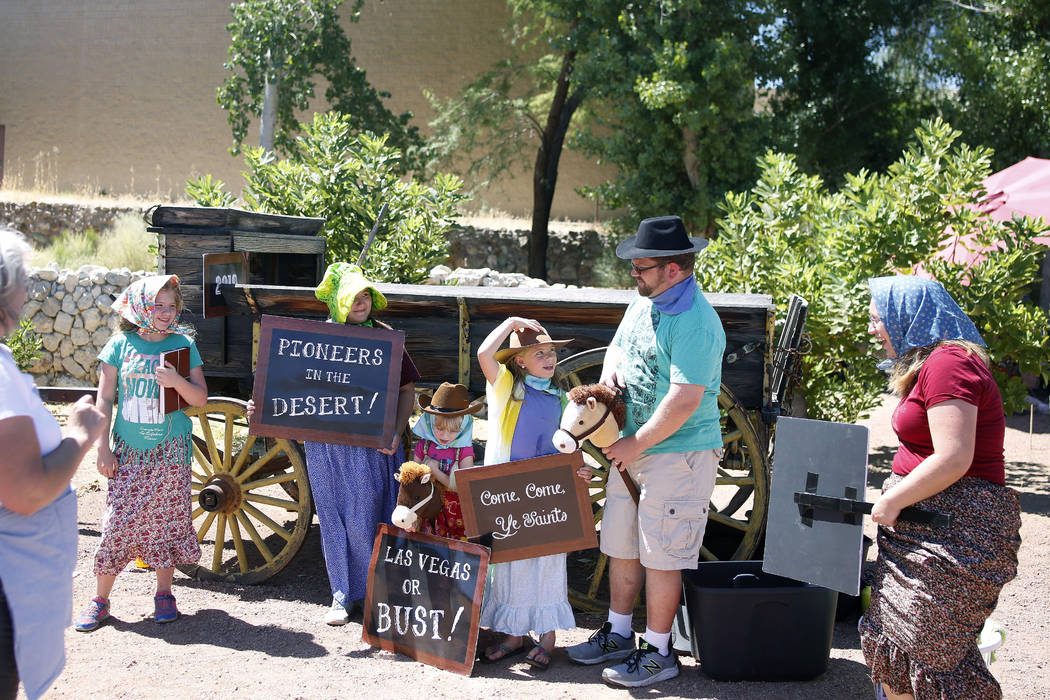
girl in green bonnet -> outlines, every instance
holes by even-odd
[[[363,599],[366,593],[372,547],[377,523],[387,522],[396,505],[398,484],[393,477],[404,460],[400,438],[414,407],[414,383],[421,377],[406,351],[402,358],[397,407],[397,424],[393,444],[383,449],[317,442],[305,442],[307,469],[321,531],[323,552],[333,598],[331,606],[324,619],[328,625],[341,625],[347,623],[352,607]],[[317,298],[327,304],[331,322],[383,328],[390,327],[372,318],[372,313],[384,309],[388,302],[357,265],[339,262],[329,266],[315,293]],[[254,403],[249,401],[249,412],[254,410]]]

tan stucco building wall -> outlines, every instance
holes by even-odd
[[[0,0],[0,125],[5,126],[4,170],[6,187],[169,197],[181,197],[186,178],[209,172],[240,190],[242,162],[226,153],[231,140],[225,112],[216,104],[216,90],[224,78],[230,0]],[[359,24],[344,22],[357,60],[373,85],[392,94],[387,104],[395,113],[410,109],[423,130],[432,113],[422,93],[424,89],[449,97],[470,77],[510,51],[500,35],[508,16],[505,0],[368,0]],[[558,218],[591,219],[595,214],[594,204],[572,192],[580,184],[596,184],[602,176],[598,167],[576,154],[566,153],[562,159],[554,215]],[[475,205],[522,215],[531,210],[531,176],[525,175],[478,195]]]

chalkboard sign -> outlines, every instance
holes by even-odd
[[[250,425],[250,433],[258,435],[383,448],[388,447],[394,438],[404,334],[391,330],[263,315],[261,321],[258,362],[253,391],[255,409]]]
[[[587,484],[574,475],[583,464],[582,453],[578,451],[571,454],[560,454],[456,471],[456,480],[467,537],[477,537],[489,533],[492,537],[492,562],[496,563],[584,549],[598,546]]]
[[[230,311],[222,292],[223,286],[232,286],[248,282],[248,260],[246,252],[203,254],[203,285],[204,289],[203,300],[203,318],[214,318],[228,315]]]
[[[427,664],[466,675],[470,675],[475,657],[482,595],[489,559],[489,550],[479,545],[405,531],[386,524],[379,524],[374,546],[365,603],[362,640],[374,647],[401,653]]]

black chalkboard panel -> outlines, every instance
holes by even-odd
[[[258,362],[253,392],[256,407],[250,425],[250,433],[258,435],[383,448],[390,446],[394,437],[404,335],[400,331],[263,315],[261,322]]]
[[[231,312],[222,294],[223,286],[233,287],[238,284],[248,283],[248,258],[245,252],[203,254],[203,317],[208,318],[224,316]]]
[[[466,536],[471,537],[492,534],[492,562],[497,563],[585,549],[598,546],[590,501],[588,484],[574,475],[583,464],[582,451],[569,454],[558,454],[488,466],[457,470],[456,481],[463,514]]]
[[[466,675],[470,675],[475,657],[482,595],[489,559],[489,550],[479,545],[410,532],[385,524],[379,524],[374,545],[364,611],[362,639],[372,646],[404,654],[424,663]]]

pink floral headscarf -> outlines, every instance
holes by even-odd
[[[156,275],[143,278],[129,285],[113,303],[112,308],[123,318],[139,327],[138,334],[143,335],[154,333],[186,333],[191,329],[187,325],[178,323],[182,308],[167,329],[161,330],[154,327],[154,310],[157,293],[169,282],[180,285],[177,275]]]

